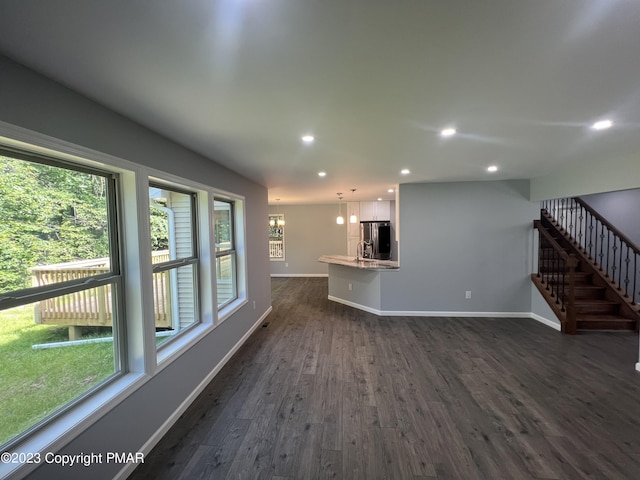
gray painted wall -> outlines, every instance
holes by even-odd
[[[588,163],[581,160],[555,169],[544,176],[531,179],[531,200],[539,200],[577,196],[636,188],[640,188],[640,151],[625,157],[613,158],[604,158]]]
[[[79,145],[155,168],[245,196],[249,304],[244,306],[178,359],[151,379],[144,385],[66,446],[65,453],[120,451],[136,452],[189,395],[271,305],[266,223],[267,213],[267,193],[266,189],[210,161],[47,79],[0,56],[0,120]],[[71,468],[43,465],[29,477],[35,479],[63,478],[67,479],[112,478],[122,467],[116,464],[102,464],[93,466],[90,473],[85,467]],[[256,309],[252,309],[251,300],[256,301]]]
[[[338,212],[338,205],[328,205],[275,205],[269,206],[269,213],[283,213],[286,223],[284,227],[285,243],[285,261],[274,260],[270,262],[270,272],[274,275],[328,275],[328,265],[317,261],[318,257],[325,254],[332,254],[347,255],[347,224],[337,225],[336,220]],[[267,215],[263,222],[267,232]],[[343,204],[343,217],[346,210]]]
[[[640,205],[640,189],[627,190],[583,196],[581,198],[609,221],[632,241],[638,246],[640,246],[640,223],[639,219]]]
[[[358,308],[367,307],[377,312],[381,310],[380,300],[381,272],[364,270],[350,267],[331,264],[329,268],[330,273],[328,289],[329,296],[336,297],[347,302],[350,302],[359,306]],[[385,272],[384,273],[394,274],[398,272]],[[352,284],[352,290],[348,288],[349,284]]]
[[[539,214],[538,204],[529,201],[529,181],[496,181],[431,184],[405,184],[400,186],[400,270],[394,275],[384,275],[381,279],[382,310],[392,311],[531,312],[531,288],[529,275],[532,267],[532,222]],[[465,299],[466,290],[473,292],[470,300]]]
[[[559,331],[561,327],[560,321],[535,285],[531,282],[531,293],[532,299],[531,312],[545,319],[550,326],[554,326]]]

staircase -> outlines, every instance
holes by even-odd
[[[590,330],[637,330],[640,322],[640,309],[636,300],[640,290],[640,252],[633,244],[589,207],[578,199],[562,199],[543,203],[540,220],[533,221],[539,233],[538,273],[532,274],[532,280],[561,322],[562,332],[570,334]]]

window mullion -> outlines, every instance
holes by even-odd
[[[11,308],[18,306],[40,301],[59,296],[71,294],[89,289],[107,285],[113,283],[118,276],[111,274],[103,274],[94,276],[57,283],[35,287],[18,291],[10,295],[0,295],[0,310]]]
[[[153,265],[153,273],[156,273],[188,265],[197,265],[198,261],[198,257],[190,257],[181,259],[173,260]]]

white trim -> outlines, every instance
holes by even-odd
[[[215,325],[216,327],[219,325],[235,313],[242,307],[248,303],[247,298],[243,297],[244,298],[239,298],[232,302],[226,305],[218,311],[218,320]]]
[[[337,297],[328,294],[328,299],[332,301],[356,308],[379,316],[383,316],[386,314],[379,310],[353,302]]]
[[[425,317],[440,317],[453,318],[457,317],[472,318],[527,318],[535,320],[559,331],[562,329],[558,323],[531,312],[488,312],[432,311],[389,311],[379,310],[334,296],[330,295],[327,298],[332,301],[356,308],[380,316],[402,316]]]
[[[272,274],[269,276],[274,277],[285,277],[283,278],[290,277],[328,277],[328,274],[312,274],[308,273],[310,274]]]
[[[184,400],[178,407],[166,420],[160,427],[145,443],[138,451],[143,453],[146,457],[151,451],[199,395],[207,386],[231,358],[261,324],[272,311],[272,305],[265,312],[257,321],[228,352],[212,370],[188,396]],[[114,476],[114,480],[125,480],[133,471],[138,464],[133,463],[123,465],[123,468]]]
[[[640,372],[640,362],[637,362],[635,366],[636,370]]]
[[[405,316],[428,317],[439,317],[484,318],[531,318],[530,312],[480,312],[458,311],[383,311],[382,314],[386,316]]]
[[[535,313],[531,312],[530,315],[531,318],[537,321],[558,331],[561,331],[561,324],[557,321],[552,320],[541,316]]]

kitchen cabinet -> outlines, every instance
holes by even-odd
[[[374,202],[360,202],[360,217],[359,221],[390,221],[390,201],[376,201]]]

